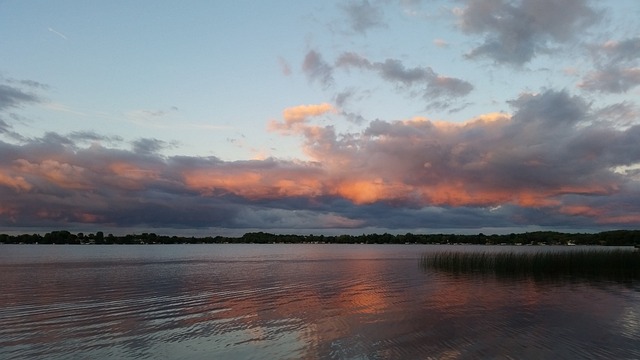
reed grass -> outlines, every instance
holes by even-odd
[[[494,273],[498,275],[526,275],[555,276],[559,275],[574,276],[604,277],[640,278],[640,251],[620,249],[611,250],[588,250],[529,252],[498,252],[494,253],[480,252],[463,252],[449,251],[426,254],[421,257],[421,266],[426,269],[443,270],[456,273]]]

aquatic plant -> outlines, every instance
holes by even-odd
[[[599,250],[587,249],[589,250],[556,251],[524,252],[509,251],[492,253],[484,252],[471,252],[445,251],[426,254],[421,257],[421,266],[426,269],[442,270],[457,273],[494,273],[498,275],[528,275],[551,276],[563,275],[574,276],[640,278],[640,251],[627,250],[623,249]]]

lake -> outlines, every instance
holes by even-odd
[[[636,280],[503,278],[482,274],[455,274],[423,269],[418,262],[422,254],[441,250],[500,251],[505,248],[520,251],[571,251],[571,247],[506,247],[429,245],[349,245],[315,244],[283,245],[222,244],[216,245],[0,245],[0,359],[205,359],[552,359],[640,359],[640,284]]]

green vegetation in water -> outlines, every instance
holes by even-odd
[[[587,250],[528,252],[498,252],[494,253],[480,252],[468,252],[446,251],[423,255],[421,259],[421,266],[426,269],[442,270],[454,273],[493,273],[497,275],[514,276],[523,275],[546,276],[584,276],[593,277],[640,278],[640,251],[620,249],[610,250]]]

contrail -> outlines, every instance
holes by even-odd
[[[65,40],[68,40],[68,38],[63,34],[57,31],[50,27],[49,26],[48,31],[49,31],[59,36]]]

